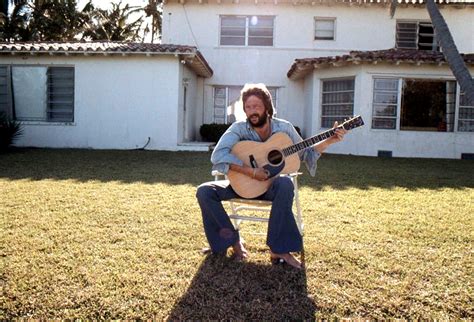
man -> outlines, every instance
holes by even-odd
[[[233,146],[240,141],[245,140],[264,142],[277,132],[284,132],[296,143],[303,141],[291,123],[274,117],[274,110],[271,96],[264,84],[247,84],[241,92],[241,98],[247,120],[233,123],[220,139],[212,153],[211,160],[214,169],[226,174],[230,170],[239,172],[257,180],[267,180],[269,174],[265,169],[248,167],[231,152]],[[281,260],[294,267],[300,269],[302,264],[290,253],[302,251],[302,239],[298,229],[291,209],[294,195],[294,188],[290,179],[286,177],[275,177],[268,191],[257,199],[272,200],[267,237],[267,242],[272,260]],[[222,201],[238,197],[227,181],[215,181],[202,184],[198,188],[196,195],[201,208],[205,233],[213,253],[225,253],[229,247],[233,248],[235,258],[240,261],[247,258],[248,254],[222,205]],[[300,157],[306,164],[313,177],[316,171],[316,161],[328,146],[342,140],[347,131],[343,129],[335,129],[336,135],[318,143],[313,147],[305,150]]]

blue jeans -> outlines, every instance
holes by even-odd
[[[294,188],[290,178],[284,177],[276,177],[268,191],[256,199],[273,201],[269,219],[267,235],[267,244],[272,252],[278,254],[301,251],[302,247],[302,238],[299,232],[292,210],[292,206],[294,194]],[[234,198],[240,198],[234,191],[227,180],[207,182],[198,187],[196,195],[202,212],[203,223],[206,236],[211,248],[214,253],[224,252],[229,247],[233,245],[240,240],[239,233],[235,229],[222,204],[222,201]]]

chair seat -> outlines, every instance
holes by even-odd
[[[254,199],[235,198],[226,201],[230,206],[232,212],[228,217],[232,219],[236,229],[240,229],[240,223],[244,220],[258,222],[269,222],[269,213],[271,209],[272,203],[271,201]],[[300,205],[298,189],[297,178],[300,172],[284,175],[290,177],[294,185],[295,191],[295,208],[296,206],[295,216],[296,222],[301,235],[303,235],[304,224],[302,218],[302,210]],[[268,214],[264,217],[261,217],[245,215],[240,214],[241,211],[250,211],[265,212]],[[215,178],[215,180],[219,180],[226,175],[214,170],[212,174]]]

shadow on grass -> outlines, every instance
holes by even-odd
[[[250,263],[237,263],[227,258],[210,255],[203,261],[184,296],[174,306],[168,318],[169,321],[188,320],[275,320],[290,319],[294,320],[313,319],[316,311],[315,301],[308,297],[306,275],[304,271],[299,272],[282,265],[273,266]]]
[[[210,153],[194,152],[142,151],[60,149],[14,149],[9,153],[0,155],[0,178],[14,180],[20,179],[39,180],[49,179],[56,180],[64,180],[71,179],[83,182],[95,180],[103,182],[116,181],[127,183],[141,182],[149,184],[157,183],[198,185],[203,182],[212,180],[211,172]],[[451,188],[460,189],[474,187],[474,162],[469,160],[382,158],[325,154],[318,163],[318,172],[315,178],[310,177],[303,165],[300,169],[306,173],[300,178],[300,185],[318,190],[327,186],[337,189],[357,188],[366,189],[373,187],[388,188],[403,187],[409,189],[418,189],[422,188],[433,189]]]

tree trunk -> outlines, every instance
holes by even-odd
[[[462,91],[464,91],[467,101],[470,105],[474,105],[474,82],[466,65],[463,59],[459,53],[445,20],[441,14],[434,0],[426,0],[426,5],[438,40],[442,49],[443,54],[449,65],[457,81],[460,85]]]

